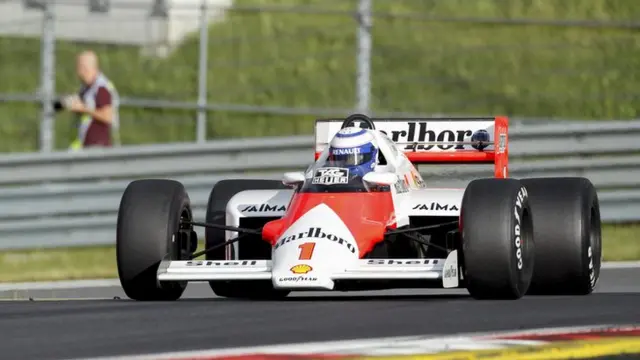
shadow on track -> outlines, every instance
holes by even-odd
[[[72,302],[77,303],[107,303],[124,302],[146,304],[192,303],[213,302],[259,302],[263,303],[294,302],[340,302],[375,301],[448,301],[462,299],[472,299],[467,295],[368,295],[362,296],[302,296],[290,297],[279,299],[253,299],[231,298],[214,297],[188,298],[183,298],[176,301],[137,301],[124,297],[85,299],[79,298],[75,299],[71,298],[66,299],[48,298],[16,299],[1,299],[5,303],[20,303],[24,304],[45,303],[68,303]]]
[[[438,295],[426,295],[422,294],[408,295],[396,295],[390,294],[388,295],[364,295],[344,296],[328,295],[324,296],[320,295],[315,295],[292,296],[280,299],[243,299],[215,297],[209,298],[188,298],[177,300],[180,302],[205,302],[209,301],[218,302],[313,302],[332,302],[375,301],[446,301],[462,299],[472,299],[469,295],[456,294]]]

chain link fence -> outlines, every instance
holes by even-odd
[[[124,100],[121,110],[121,136],[123,144],[202,141],[221,137],[262,136],[311,133],[315,117],[343,115],[357,110],[374,114],[423,115],[508,115],[515,118],[560,119],[624,119],[637,117],[640,79],[640,5],[634,0],[517,0],[187,0],[179,1],[126,0],[11,0],[0,2],[0,136],[0,151],[27,151],[65,149],[75,132],[72,115],[52,112],[50,102],[55,96],[76,91],[75,56],[80,50],[91,49],[99,54],[102,69],[114,82]]]

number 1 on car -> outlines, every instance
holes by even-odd
[[[313,254],[313,252],[315,247],[315,243],[313,242],[309,242],[299,245],[300,252],[299,259],[300,260],[310,260]]]

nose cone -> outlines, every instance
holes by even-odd
[[[282,218],[268,222],[263,228],[263,238],[274,246],[283,236],[283,232],[296,226],[302,217],[306,217],[312,211],[319,217],[325,216],[325,219],[319,218],[314,220],[314,226],[319,225],[333,229],[334,225],[330,219],[337,219],[336,227],[342,228],[346,226],[347,230],[357,244],[360,258],[371,251],[375,244],[383,240],[386,227],[392,225],[395,221],[395,212],[391,194],[387,192],[372,192],[368,193],[299,193],[295,194],[288,208],[287,212]]]
[[[275,288],[303,288],[332,289],[334,284],[331,275],[357,263],[359,256],[359,251],[357,243],[348,228],[336,213],[327,204],[319,204],[299,218],[279,237],[272,250],[272,280]]]

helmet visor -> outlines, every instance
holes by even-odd
[[[356,166],[371,162],[375,154],[374,148],[370,147],[365,149],[361,148],[331,148],[327,161],[329,166],[348,167]]]

